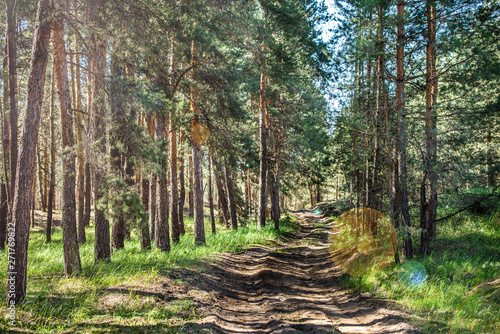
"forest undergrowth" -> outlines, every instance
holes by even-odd
[[[51,244],[45,244],[45,231],[39,227],[35,227],[30,235],[28,262],[28,295],[26,301],[16,307],[16,327],[9,326],[5,317],[6,307],[0,310],[0,332],[69,333],[103,333],[107,332],[134,333],[159,332],[164,333],[182,333],[184,323],[197,317],[194,304],[189,295],[185,295],[185,283],[176,277],[175,273],[184,270],[203,270],[203,263],[216,259],[219,252],[238,252],[254,244],[271,245],[293,234],[299,227],[296,218],[286,215],[280,222],[280,230],[276,231],[270,223],[262,229],[257,229],[255,222],[249,220],[246,225],[234,230],[228,230],[217,224],[217,234],[210,234],[210,221],[205,219],[206,245],[194,247],[193,224],[192,218],[185,217],[186,235],[182,236],[179,243],[173,244],[170,252],[162,252],[155,249],[141,252],[139,237],[134,230],[124,249],[115,250],[111,262],[93,263],[94,242],[93,225],[87,227],[87,242],[80,246],[82,265],[82,271],[67,278],[64,274],[62,234],[60,227],[54,229]],[[6,281],[7,251],[0,251],[0,281]],[[0,295],[5,295],[5,285],[0,285]]]
[[[425,257],[418,254],[411,260],[402,259],[400,264],[381,270],[373,269],[370,274],[362,278],[350,276],[345,273],[342,277],[342,286],[355,292],[367,292],[381,299],[393,301],[412,316],[416,325],[427,333],[451,333],[455,334],[478,333],[498,333],[500,326],[500,211],[480,215],[466,211],[438,224],[437,236],[431,254]],[[401,279],[404,268],[409,266],[426,269],[418,272],[426,279],[421,283],[409,284]],[[414,231],[414,248],[419,249],[418,231]],[[442,210],[443,216],[448,213]]]

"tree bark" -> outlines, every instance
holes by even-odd
[[[16,1],[12,0],[6,0],[7,28],[8,67],[9,73],[9,97],[10,115],[9,113],[10,121],[10,146],[11,180],[10,193],[13,193],[15,185],[17,173],[16,171],[18,156],[18,120],[17,99],[16,94],[17,84],[16,63],[17,59],[16,40],[15,6]]]
[[[170,251],[171,248],[170,243],[170,235],[168,221],[168,196],[166,168],[164,161],[162,164],[162,172],[159,177],[159,211],[155,239],[155,246],[162,251]],[[157,125],[156,134],[163,142],[165,139],[164,133],[165,127],[165,119],[163,116],[159,116],[157,120]],[[172,226],[172,236],[173,242],[179,242],[179,235],[177,230],[177,239],[174,239],[174,226]]]
[[[119,126],[120,122],[119,117],[124,112],[122,103],[124,96],[122,93],[123,88],[121,82],[124,74],[118,58],[114,52],[111,54],[111,71],[112,81],[110,89],[111,89],[111,94],[109,94],[111,114],[111,118],[113,123],[116,128],[110,131],[109,135],[111,143],[111,148],[110,152],[111,160],[111,164],[114,168],[115,173],[117,173],[120,180],[124,180],[125,178],[123,159],[119,149],[120,141],[120,137]],[[116,249],[120,249],[124,248],[125,232],[125,217],[123,213],[119,212],[113,215],[112,233],[111,237],[112,247]]]
[[[193,217],[194,212],[193,203],[194,205],[193,198],[193,190],[194,186],[193,171],[193,157],[189,155],[188,160],[188,165],[186,169],[187,171],[187,175],[189,183],[188,194],[188,217]]]
[[[216,229],[214,211],[213,197],[212,184],[212,165],[211,160],[212,162],[212,156],[209,148],[208,163],[208,171],[209,175],[208,176],[208,196],[209,202],[210,220],[211,224],[212,234],[216,234]]]
[[[10,156],[10,123],[9,118],[6,112],[9,108],[8,102],[9,98],[8,83],[9,78],[8,77],[7,65],[8,61],[8,39],[6,34],[4,50],[4,57],[2,66],[3,88],[3,108],[0,104],[1,119],[2,123],[2,156],[3,170],[7,192],[7,201],[8,205],[7,210],[9,212],[12,195],[10,188],[10,176],[9,178],[10,162],[9,158]]]
[[[280,204],[280,188],[281,166],[281,153],[283,132],[284,126],[283,122],[284,108],[284,97],[283,88],[281,88],[280,93],[280,108],[279,125],[277,143],[276,169],[275,192],[276,199],[275,200],[276,203],[274,217],[274,226],[277,231],[279,228],[279,222],[281,213]]]
[[[150,192],[149,197],[150,195],[149,208],[149,219],[150,237],[153,242],[155,240],[155,236],[157,220],[157,190],[158,180],[156,175],[152,175],[151,177],[150,188]]]
[[[58,93],[61,122],[61,127],[63,151],[63,168],[62,221],[63,243],[65,270],[65,275],[70,275],[80,270],[81,265],[77,235],[76,218],[75,179],[75,155],[72,150],[74,145],[73,122],[73,114],[67,68],[67,62],[64,35],[64,19],[62,14],[58,14],[52,21],[53,39],[53,53],[56,84]]]
[[[7,226],[8,205],[7,200],[8,202],[7,191],[7,187],[6,183],[1,183],[0,188],[0,250],[4,250],[5,246]]]
[[[78,241],[81,243],[85,243],[86,239],[85,232],[85,168],[84,149],[83,134],[82,100],[80,62],[80,56],[77,52],[75,55],[75,74],[74,79],[75,95],[76,121],[77,156],[77,192],[78,214],[77,218],[78,232]],[[77,45],[76,36],[75,38],[75,45]]]
[[[231,225],[232,229],[237,229],[238,225],[236,207],[235,197],[233,183],[230,171],[227,165],[227,163],[224,167],[226,183],[227,184],[228,196],[229,208],[230,213]]]
[[[257,226],[260,228],[264,227],[266,223],[267,193],[266,195],[267,184],[266,180],[268,159],[267,155],[267,126],[266,122],[267,116],[267,100],[265,96],[267,84],[267,79],[262,71],[260,77],[259,111],[260,149],[259,157],[260,159],[259,180],[259,206]]]
[[[185,235],[184,222],[184,209],[186,193],[185,192],[185,175],[184,152],[184,132],[181,131],[179,142],[179,198],[178,207],[179,229],[180,235]]]
[[[91,177],[92,179],[91,165],[89,162],[85,162],[85,197],[84,220],[84,226],[89,226],[90,224],[91,211],[92,191],[92,182]],[[80,243],[85,240],[81,239],[84,234],[83,233],[81,237],[80,235]]]
[[[44,192],[43,182],[44,178],[44,171],[43,171],[41,155],[40,140],[37,146],[37,151],[38,171],[39,190],[40,192],[40,207],[43,212],[46,212],[46,203],[45,198],[46,200],[46,195]],[[43,115],[42,118],[41,122],[43,123]]]
[[[14,258],[14,264],[8,266],[7,282],[12,280],[14,289],[6,289],[6,304],[18,304],[24,301],[26,294],[28,245],[29,237],[29,212],[31,200],[31,192],[35,167],[36,147],[38,136],[44,92],[45,74],[48,57],[48,46],[51,32],[50,27],[51,9],[50,0],[39,0],[35,23],[35,27],[30,64],[28,83],[28,87],[21,133],[21,139],[17,164],[17,175],[13,195],[12,220],[6,228],[9,233],[14,228],[15,237],[8,237],[9,251],[9,256]]]
[[[201,143],[198,143],[191,137],[192,151],[192,171],[189,178],[193,180],[192,195],[194,214],[194,226],[195,244],[205,244],[204,216],[203,205],[203,183],[202,164]],[[191,100],[190,107],[193,117],[191,126],[194,127],[200,123],[200,111],[198,105],[198,92],[194,85],[190,89]],[[193,39],[191,46],[191,64],[194,65],[198,62],[198,54]],[[191,73],[192,80],[197,80],[197,70],[194,66]]]
[[[146,221],[142,222],[140,227],[141,233],[141,240],[140,238],[141,246],[142,251],[146,250],[151,249],[151,247],[148,222],[149,220],[148,218]],[[147,212],[149,205],[149,186],[150,182],[148,178],[141,172],[141,182],[142,202]],[[149,214],[148,217],[149,218]]]
[[[223,172],[222,167],[214,157],[213,162],[216,169],[214,176],[216,180],[216,184],[218,192],[218,196],[220,204],[219,205],[219,213],[222,209],[223,218],[226,226],[226,228],[229,228],[229,222],[230,218],[228,205],[226,193],[224,187],[222,180],[223,176]]]
[[[46,243],[50,243],[51,241],[52,225],[54,204],[56,168],[55,169],[56,159],[55,132],[55,80],[54,67],[53,65],[51,76],[51,85],[50,108],[50,152],[51,156],[50,173],[50,181],[49,185],[47,217],[46,230]]]
[[[180,233],[179,216],[183,212],[179,213],[178,165],[177,164],[177,131],[175,126],[174,117],[175,111],[174,108],[168,118],[168,128],[170,136],[170,163],[171,185],[171,206],[172,216],[171,220],[172,230],[172,236],[173,242],[178,242],[180,239]],[[170,54],[171,54],[170,65],[170,73],[173,74],[175,70],[175,49],[174,42],[172,40]],[[172,75],[171,77],[170,85],[173,87],[175,83]],[[173,100],[174,96],[172,94],[171,99]]]
[[[106,174],[105,165],[102,161],[107,153],[106,144],[106,134],[104,98],[104,84],[106,69],[105,57],[106,47],[103,41],[98,41],[98,37],[93,36],[91,53],[90,55],[92,84],[92,103],[90,107],[90,113],[92,120],[93,129],[92,133],[94,137],[92,169],[93,169],[94,195],[94,222],[95,226],[94,249],[94,261],[110,260],[111,256],[110,240],[109,221],[106,217],[100,203],[105,196],[105,184],[104,180]]]
[[[405,86],[404,51],[405,36],[404,27],[404,0],[398,0],[397,5],[397,12],[398,16],[397,25],[397,47],[396,70],[396,109],[399,119],[399,162],[400,180],[399,185],[401,196],[401,211],[403,222],[403,255],[408,259],[413,258],[413,251],[410,228],[410,218],[409,214],[407,190],[406,139],[406,123],[405,100]]]
[[[426,144],[425,166],[429,184],[429,197],[424,207],[424,214],[422,218],[425,218],[421,222],[421,252],[429,255],[431,242],[435,235],[435,231],[437,214],[437,174],[435,170],[437,156],[436,125],[436,112],[435,108],[437,96],[436,56],[436,10],[434,1],[427,0],[427,30],[428,38],[427,42],[426,73],[426,115],[425,122]]]

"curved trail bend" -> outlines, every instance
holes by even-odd
[[[216,333],[373,333],[419,333],[408,324],[408,315],[389,309],[382,303],[343,291],[337,284],[338,277],[342,274],[334,264],[328,251],[328,237],[327,232],[331,226],[326,218],[319,217],[309,210],[295,212],[303,229],[291,241],[274,248],[260,246],[251,248],[243,252],[222,254],[216,263],[212,265],[193,283],[197,288],[210,293],[212,297],[200,307],[205,317],[198,321],[195,332]]]

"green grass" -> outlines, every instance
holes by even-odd
[[[109,332],[132,333],[174,333],[183,332],[183,327],[189,320],[197,317],[192,300],[187,297],[161,301],[141,292],[146,287],[162,284],[167,280],[169,286],[186,286],[185,282],[169,275],[180,270],[203,270],[203,262],[212,261],[216,253],[240,251],[253,244],[271,244],[293,233],[298,227],[296,219],[286,216],[281,222],[281,230],[276,232],[270,224],[261,230],[257,229],[254,223],[247,222],[247,226],[234,230],[226,230],[218,225],[217,234],[211,234],[210,224],[206,221],[206,246],[194,246],[192,219],[185,218],[186,232],[178,244],[172,244],[171,252],[163,252],[153,249],[149,251],[141,252],[137,233],[132,233],[131,240],[126,241],[124,249],[116,250],[112,253],[111,262],[94,264],[93,255],[93,226],[87,227],[87,242],[79,247],[82,264],[82,272],[67,278],[63,273],[64,268],[61,229],[55,229],[51,244],[45,244],[45,236],[43,231],[31,231],[28,256],[28,280],[26,302],[16,308],[16,328],[9,328],[3,306],[0,312],[0,332],[22,330],[30,330],[37,333],[105,333]],[[7,267],[7,252],[3,250],[0,254],[0,281],[5,282]],[[5,283],[0,285],[0,296],[5,296]],[[116,292],[116,286],[129,288]]]
[[[416,257],[412,260],[423,263],[428,274],[426,283],[420,289],[406,286],[400,282],[398,272],[401,268],[396,265],[383,271],[374,271],[366,277],[358,278],[343,275],[343,283],[354,290],[373,293],[378,297],[390,299],[403,306],[418,325],[427,333],[499,333],[500,323],[500,284],[477,288],[480,284],[493,281],[500,278],[500,213],[489,217],[462,214],[438,225],[438,235],[432,254],[427,257]]]

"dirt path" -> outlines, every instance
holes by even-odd
[[[296,212],[303,229],[291,242],[276,248],[254,247],[241,253],[223,254],[215,265],[208,267],[201,277],[192,282],[199,289],[208,292],[210,296],[201,308],[206,316],[198,322],[196,331],[212,333],[398,333],[420,333],[407,324],[408,316],[399,312],[387,309],[383,304],[360,296],[350,294],[340,289],[336,280],[341,274],[332,261],[328,249],[328,220],[323,220],[310,211]],[[323,227],[314,225],[321,222],[325,223]]]

